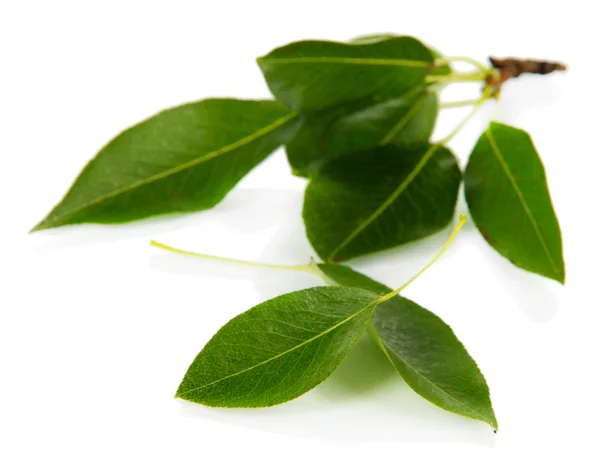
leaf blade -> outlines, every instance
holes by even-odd
[[[245,174],[291,136],[296,115],[275,101],[242,101],[230,99],[210,99],[168,109],[124,131],[108,143],[84,168],[60,203],[32,231],[83,222],[118,223],[165,213],[194,211],[212,207],[221,200]],[[235,170],[226,171],[229,161],[237,162]],[[208,173],[220,172],[211,178]]]
[[[352,102],[369,97],[379,100],[400,96],[414,87],[424,82],[427,71],[433,63],[432,53],[415,38],[404,36],[389,38],[381,41],[362,43],[344,43],[325,41],[303,41],[290,44],[273,50],[267,55],[258,59],[258,63],[273,95],[291,109],[304,112],[313,112],[333,107],[348,102]],[[349,76],[353,77],[352,83],[347,80]]]
[[[434,127],[438,111],[437,96],[425,88],[412,90],[403,96],[371,104],[358,103],[342,106],[332,111],[303,116],[296,135],[286,146],[286,153],[294,174],[303,177],[308,177],[320,166],[327,161],[359,151],[391,143],[403,146],[408,146],[428,141]]]
[[[316,172],[306,189],[303,213],[308,237],[313,247],[322,259],[333,261],[351,258],[389,248],[418,239],[443,229],[451,220],[454,213],[461,176],[455,157],[448,149],[435,145],[424,144],[411,148],[401,148],[391,145],[371,149],[328,162]]]
[[[475,224],[486,240],[494,249],[514,264],[524,269],[564,283],[565,274],[560,227],[550,199],[544,167],[529,135],[522,130],[493,121],[480,138],[472,151],[465,173],[465,196]]]
[[[176,397],[211,406],[226,407],[263,407],[278,404],[295,398],[313,388],[326,378],[345,358],[363,334],[366,322],[370,316],[375,305],[376,295],[359,290],[340,287],[317,287],[280,296],[259,305],[238,316],[225,325],[209,342],[192,363],[177,392]],[[224,348],[229,352],[228,356],[213,351]]]
[[[367,329],[399,374],[415,392],[434,404],[448,411],[487,423],[497,430],[498,426],[490,398],[487,384],[475,361],[471,357],[448,325],[432,312],[401,296],[397,296],[376,306]],[[350,287],[361,288],[379,295],[389,293],[390,288],[346,266],[333,264],[317,264],[316,267],[335,284]]]

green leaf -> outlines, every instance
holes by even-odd
[[[349,41],[350,43],[361,44],[377,42],[390,39],[396,37],[402,37],[392,33],[380,33],[378,34],[372,34],[362,35],[354,38]],[[452,73],[452,68],[447,64],[446,64],[436,67],[430,71],[430,75],[448,75]],[[430,47],[430,50],[432,54],[434,59],[440,59],[444,57],[440,52],[435,49]]]
[[[403,37],[393,33],[376,33],[374,34],[369,34],[358,36],[353,38],[348,42],[356,44],[362,44],[382,41],[397,37]],[[445,75],[450,74],[452,70],[449,65],[445,64],[443,66],[437,67],[431,71],[431,75]],[[443,58],[443,55],[436,49],[429,47],[430,50],[434,58],[434,59],[438,59]]]
[[[412,148],[403,148],[393,145],[382,146],[330,161],[321,167],[314,175],[306,190],[303,213],[308,239],[321,258],[328,261],[338,261],[389,248],[430,235],[442,229],[451,221],[455,208],[461,176],[455,157],[448,149],[437,145],[422,144]]]
[[[317,287],[284,295],[265,302],[232,319],[213,337],[198,355],[187,372],[177,392],[176,397],[210,406],[221,407],[264,407],[286,402],[303,394],[318,385],[338,367],[354,347],[364,332],[366,323],[372,314],[378,296],[364,290],[341,287]]]
[[[442,64],[444,65],[439,65],[432,69],[429,74],[435,76],[441,76],[450,75],[453,71],[449,64]],[[430,49],[432,53],[434,60],[445,58],[438,50],[434,49]]]
[[[397,371],[412,389],[427,400],[448,411],[488,423],[496,430],[498,426],[490,399],[488,386],[477,365],[457,338],[449,326],[433,313],[413,302],[401,296],[396,296],[389,300],[377,305],[371,319],[372,326],[367,326],[370,333],[383,350]],[[391,292],[391,289],[345,266],[329,264],[316,265],[333,283],[348,287],[362,288],[380,295]]]
[[[474,222],[486,240],[495,250],[519,267],[564,283],[565,273],[560,229],[550,198],[543,165],[530,137],[524,130],[493,122],[481,136],[471,154],[465,173],[465,196]]]
[[[361,44],[320,41],[305,41],[293,43],[274,50],[266,56],[258,59],[258,63],[274,96],[293,110],[313,112],[333,107],[345,103],[358,101],[368,97],[374,101],[379,101],[400,96],[423,82],[433,62],[432,53],[421,43],[412,37],[394,37],[385,40]]]
[[[230,99],[210,99],[203,101],[187,104],[164,111],[123,132],[104,147],[84,169],[64,198],[33,231],[64,225],[84,222],[117,223],[173,212],[190,212],[209,208],[221,201],[240,179],[278,147],[291,137],[296,125],[296,114],[274,101],[242,101]]]
[[[347,105],[315,115],[306,115],[302,117],[300,126],[295,136],[286,146],[286,153],[295,175],[307,177],[326,161],[358,151],[389,143],[406,146],[428,141],[434,127],[437,114],[437,98],[435,94],[428,91],[424,86],[401,97],[388,100],[366,107]]]

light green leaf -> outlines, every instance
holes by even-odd
[[[403,148],[393,145],[389,145],[363,151],[326,163],[315,173],[306,190],[303,215],[309,240],[321,258],[328,261],[337,261],[351,258],[389,248],[430,235],[442,229],[451,221],[455,208],[461,176],[455,157],[448,149],[436,145],[422,144],[411,148]]]
[[[371,319],[371,325],[367,326],[370,334],[380,346],[397,371],[412,389],[427,400],[448,411],[488,423],[496,430],[498,426],[490,399],[488,386],[477,365],[457,338],[449,326],[433,313],[413,302],[401,296],[395,296],[389,300],[377,305]],[[330,264],[315,265],[332,283],[348,287],[362,288],[379,295],[389,293],[391,289],[345,266]]]
[[[493,122],[480,138],[472,152],[465,173],[465,196],[474,222],[488,243],[498,252],[519,267],[564,283],[565,273],[560,229],[549,194],[543,165],[530,137],[524,130]]]
[[[318,385],[338,367],[354,347],[364,332],[366,323],[372,314],[378,296],[364,290],[340,287],[317,287],[280,296],[265,302],[232,319],[213,337],[198,355],[187,372],[177,392],[176,397],[210,406],[221,407],[264,407],[286,402],[303,394]]]
[[[326,161],[358,151],[390,143],[405,146],[428,141],[434,127],[437,115],[437,98],[435,94],[428,91],[424,86],[401,97],[388,100],[366,107],[358,105],[346,105],[319,114],[302,116],[300,126],[295,136],[286,146],[286,153],[295,175],[307,177]]]
[[[123,132],[104,147],[84,169],[64,198],[34,230],[38,230],[70,224],[87,222],[106,223],[119,223],[165,213],[195,211],[209,208],[221,201],[240,179],[278,147],[291,137],[296,127],[296,114],[274,101],[242,101],[230,99],[209,99],[202,101],[183,105],[162,112]]]
[[[416,39],[404,36],[363,44],[320,41],[305,41],[293,43],[274,50],[266,56],[259,58],[258,63],[274,96],[293,110],[312,112],[334,107],[344,103],[359,101],[368,98],[375,102],[401,96],[418,85],[423,84],[428,71],[432,67],[433,59],[431,52]]]

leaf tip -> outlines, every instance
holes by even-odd
[[[494,432],[494,434],[496,434],[498,430],[498,423],[493,409],[490,403],[489,411],[484,413],[485,414],[480,414],[482,418],[480,420],[485,423],[489,424]]]
[[[189,400],[184,397],[185,393],[186,392],[182,392],[181,387],[181,385],[180,385],[176,392],[174,396],[175,399],[178,399],[186,401]]]
[[[37,224],[32,228],[30,229],[29,234],[36,233],[34,232],[40,231],[51,227],[46,225],[46,220],[43,220]]]

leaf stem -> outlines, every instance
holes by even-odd
[[[479,97],[478,99],[464,100],[444,103],[440,103],[439,106],[440,109],[449,109],[468,106],[475,105],[479,104]]]
[[[471,73],[454,73],[447,75],[429,75],[425,77],[425,83],[451,82],[477,82],[484,81],[488,74],[480,72],[475,72]]]
[[[315,273],[313,268],[309,265],[300,265],[290,266],[255,262],[205,254],[197,253],[176,248],[152,240],[150,244],[155,247],[174,253],[198,258],[248,266],[287,271],[304,271],[306,272]]]
[[[415,275],[399,288],[391,292],[380,297],[376,302],[379,303],[386,301],[399,294],[403,290],[411,284],[440,258],[452,243],[455,238],[466,221],[468,217],[464,214],[461,214],[458,222],[448,239],[434,258],[427,264]]]
[[[476,113],[484,102],[492,95],[493,91],[493,87],[485,87],[481,97],[477,100],[472,110],[457,126],[453,131],[444,138],[436,143],[437,145],[444,146],[458,134],[466,124]]]
[[[450,56],[448,57],[443,57],[439,59],[435,60],[434,64],[437,66],[444,65],[448,64],[452,62],[462,62],[470,64],[478,68],[482,72],[488,74],[491,68],[480,62],[476,60],[469,57],[463,56]]]

